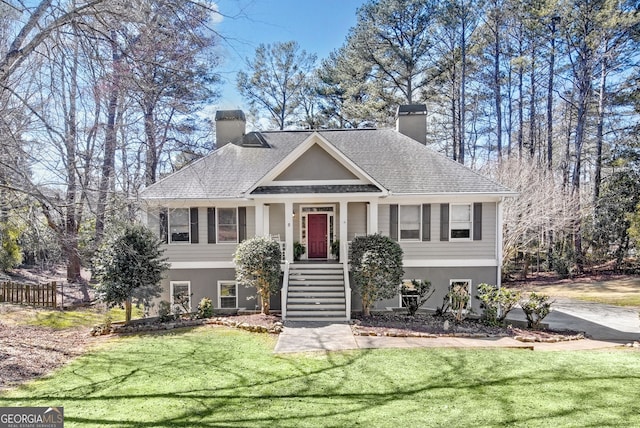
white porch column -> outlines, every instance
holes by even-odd
[[[348,263],[348,244],[347,240],[348,234],[347,235],[348,219],[348,201],[339,201],[339,210],[340,226],[339,230],[340,250],[340,263]]]
[[[255,206],[255,236],[258,237],[266,236],[268,232],[265,234],[264,225],[264,203],[258,202]]]
[[[286,201],[285,204],[285,260],[293,263],[293,243],[294,239],[293,224],[293,203],[290,201]]]
[[[262,217],[263,225],[263,232],[265,236],[270,236],[270,205],[264,205],[263,212],[263,219]]]
[[[368,207],[367,231],[367,234],[373,234],[378,233],[378,201],[374,200],[369,202]]]
[[[496,228],[497,232],[496,241],[496,248],[497,270],[497,277],[496,279],[498,288],[501,288],[502,263],[503,255],[503,197],[497,203],[497,209]]]

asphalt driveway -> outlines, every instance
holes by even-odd
[[[593,339],[598,340],[629,341],[640,341],[640,321],[638,309],[615,306],[598,303],[587,302],[564,298],[555,298],[551,312],[543,321],[552,329],[560,330],[565,329],[584,332]],[[517,307],[508,315],[512,319],[525,320],[524,313]]]

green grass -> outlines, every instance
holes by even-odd
[[[640,385],[640,353],[621,350],[602,352],[536,352],[520,350],[472,350],[436,349],[376,350],[279,356],[272,353],[275,337],[221,328],[203,327],[160,335],[146,335],[126,337],[111,342],[75,361],[50,377],[0,395],[0,406],[64,406],[66,427],[293,427],[344,426],[407,427],[450,426],[640,426],[640,402],[636,399]]]

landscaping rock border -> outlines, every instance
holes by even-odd
[[[278,321],[266,325],[256,323],[246,320],[247,317],[212,317],[214,318],[176,320],[168,322],[160,322],[158,319],[148,323],[138,322],[127,325],[116,323],[109,325],[98,325],[93,327],[90,331],[90,335],[95,336],[114,334],[126,334],[170,330],[180,328],[192,327],[204,325],[221,325],[258,333],[280,334],[283,329],[283,323]]]

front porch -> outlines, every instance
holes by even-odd
[[[281,244],[283,262],[334,262],[342,264],[348,263],[348,244],[355,236],[376,233],[378,228],[378,200],[329,200],[323,201],[302,199],[297,201],[267,202],[255,201],[255,236],[270,236]],[[305,249],[302,253],[296,251],[296,247]]]

